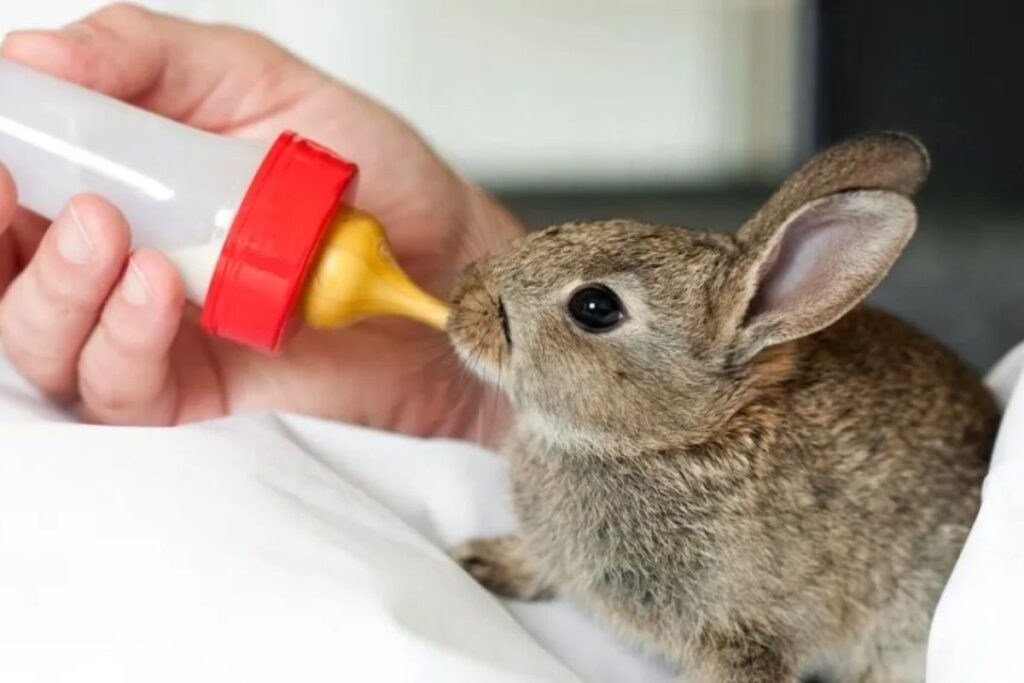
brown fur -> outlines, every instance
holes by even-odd
[[[932,611],[973,520],[998,416],[982,384],[948,351],[889,315],[856,305],[884,275],[913,230],[913,214],[903,197],[918,188],[928,168],[922,147],[910,137],[892,134],[854,141],[820,154],[790,180],[735,237],[619,221],[561,226],[532,236],[466,271],[456,289],[449,331],[455,347],[470,366],[502,385],[519,417],[507,448],[514,506],[521,525],[521,536],[472,542],[452,552],[481,583],[507,596],[534,598],[558,591],[579,601],[623,634],[665,655],[698,680],[714,682],[794,681],[800,675],[831,675],[836,681],[923,681],[924,644]],[[826,228],[848,216],[863,222],[812,298],[764,300],[781,249],[798,229],[818,230],[820,213]],[[567,319],[564,299],[580,282],[602,282],[617,290],[630,314],[628,323],[608,334],[584,334]],[[511,345],[502,330],[500,307],[506,309]]]

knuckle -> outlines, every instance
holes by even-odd
[[[102,23],[109,20],[120,23],[122,21],[136,21],[147,18],[152,12],[136,3],[122,0],[108,5],[99,10],[89,17],[88,21],[96,21]]]
[[[109,414],[121,412],[137,401],[138,397],[131,396],[125,392],[123,380],[126,374],[117,367],[113,367],[111,361],[122,362],[126,361],[120,342],[113,340],[98,328],[93,338],[79,359],[77,369],[79,394],[94,412]]]
[[[24,305],[19,299],[20,292],[13,288],[0,304],[0,338],[9,351],[32,357],[53,355],[45,350],[53,348],[53,344],[47,343],[53,339],[45,317],[30,312],[39,310]]]
[[[90,412],[101,420],[120,419],[131,413],[136,413],[143,407],[152,405],[160,396],[166,385],[166,369],[161,369],[159,359],[153,358],[120,335],[109,326],[101,322],[78,361],[77,371],[78,391]]]
[[[258,32],[236,24],[224,23],[213,24],[213,26],[221,35],[222,39],[226,40],[236,47],[263,48],[274,44],[271,40],[264,35]]]
[[[39,262],[33,262],[29,268],[32,285],[38,295],[39,301],[31,303],[22,301],[21,308],[41,306],[45,307],[46,313],[54,319],[66,319],[85,309],[92,310],[99,305],[103,295],[85,283],[59,275]],[[14,294],[26,298],[30,293],[22,290]]]
[[[115,373],[105,372],[99,369],[89,371],[90,363],[81,363],[79,370],[79,392],[84,402],[88,404],[94,412],[107,414],[119,412],[132,404],[131,399],[122,392],[115,378]]]
[[[145,345],[138,340],[132,330],[126,329],[123,325],[116,325],[107,311],[99,320],[91,341],[93,346],[127,361],[138,360],[145,350]]]
[[[73,362],[68,355],[51,346],[33,343],[33,338],[27,335],[2,333],[0,339],[4,352],[12,364],[25,379],[47,395],[58,396],[66,394],[73,383]]]

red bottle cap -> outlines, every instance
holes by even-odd
[[[316,144],[286,131],[276,141],[261,164],[245,195],[228,234],[209,286],[201,318],[203,328],[214,335],[267,352],[276,352],[280,347],[294,308],[303,288],[308,270],[326,229],[344,194],[356,175],[357,167]]]

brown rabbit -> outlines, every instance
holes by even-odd
[[[827,680],[889,683],[923,680],[924,648],[933,609],[976,513],[998,414],[986,389],[950,352],[893,317],[858,305],[890,269],[916,228],[913,195],[928,174],[927,152],[914,138],[894,133],[859,138],[824,151],[800,169],[734,237],[621,221],[567,224],[532,235],[464,272],[454,292],[449,334],[464,362],[506,391],[518,419],[507,448],[519,535],[472,541],[451,552],[486,587],[505,596],[534,600],[558,591],[576,600],[627,636],[665,655],[694,681],[746,683],[790,681],[812,676]]]

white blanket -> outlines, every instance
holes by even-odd
[[[435,681],[458,683],[529,681],[669,681],[670,669],[632,650],[565,603],[503,605],[477,586],[439,549],[469,537],[511,529],[513,521],[504,500],[503,466],[497,455],[460,443],[418,440],[294,416],[246,416],[168,429],[113,428],[78,425],[40,401],[5,368],[0,383],[0,681],[15,683],[99,682],[110,683],[204,682]]]
[[[1019,649],[1024,639],[1024,343],[998,363],[987,379],[1005,410],[989,473],[983,486],[981,510],[933,619],[927,670],[929,683],[1018,683],[1024,680],[1024,660]]]
[[[669,668],[621,643],[566,603],[502,604],[474,585],[439,549],[468,537],[511,529],[513,521],[504,500],[503,466],[497,456],[464,444],[412,439],[293,416],[246,416],[169,429],[108,428],[77,425],[38,399],[3,366],[0,375],[0,681],[34,682],[287,681],[670,681]],[[1019,391],[1010,405],[984,495],[982,512],[936,616],[929,658],[929,681],[936,683],[1024,681],[1024,666],[1016,658],[1024,617],[1024,395]],[[992,383],[1008,398],[1024,364],[1024,346],[993,372]]]

